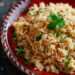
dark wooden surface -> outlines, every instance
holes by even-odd
[[[22,73],[19,69],[16,68],[10,61],[10,60],[7,58],[4,52],[1,43],[0,43],[0,75],[26,75],[25,73]],[[2,23],[2,18],[7,12],[11,8],[11,4],[13,4],[16,0],[0,0],[0,28]],[[2,2],[6,2],[5,5],[3,5],[1,4]],[[11,3],[10,5],[9,3]],[[13,2],[13,3],[10,2]],[[6,3],[8,3],[6,4]],[[18,1],[18,0],[17,0]]]
[[[27,75],[23,73],[12,64],[9,59],[8,59],[3,51],[3,49],[0,43],[0,75]]]

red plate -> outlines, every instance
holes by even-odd
[[[2,31],[1,36],[1,40],[4,50],[6,54],[13,64],[17,66],[20,70],[30,75],[36,75],[34,74],[41,75],[67,75],[63,73],[57,74],[49,72],[42,71],[36,70],[33,69],[33,67],[26,65],[22,59],[23,58],[21,58],[16,54],[15,50],[16,46],[13,42],[12,40],[13,40],[11,33],[13,29],[12,24],[18,17],[18,16],[23,15],[22,11],[25,10],[29,10],[27,9],[35,3],[37,4],[43,1],[44,2],[47,4],[50,2],[57,3],[62,3],[60,2],[64,3],[68,3],[74,7],[75,7],[75,0],[29,0],[31,1],[27,0],[23,0],[22,2],[22,0],[18,3],[16,4],[18,5],[13,6],[10,11],[9,11],[7,16],[6,17],[3,21]],[[75,75],[75,74],[71,74],[74,75]]]

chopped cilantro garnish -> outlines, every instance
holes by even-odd
[[[36,41],[42,40],[41,39],[43,34],[41,34],[36,37]]]
[[[71,60],[70,55],[69,57],[67,54],[66,59],[65,67],[69,67],[68,66]]]
[[[15,32],[12,32],[12,34],[13,42],[16,43],[17,41],[15,37],[16,37],[16,36]]]
[[[16,50],[17,54],[21,57],[24,57],[24,52],[22,48],[16,48]]]
[[[48,24],[48,28],[49,30],[53,30],[57,28],[61,28],[65,25],[65,21],[63,17],[61,16],[63,15],[57,14],[51,14],[47,17],[52,21]]]
[[[16,37],[16,36],[15,32],[12,32],[12,37]]]
[[[13,42],[16,43],[17,43],[17,39],[15,38],[13,38]]]
[[[54,30],[56,27],[56,22],[50,22],[48,25],[48,29]]]
[[[24,57],[24,49],[20,48],[16,48],[16,51],[19,56],[22,57],[26,64],[30,65],[29,61]]]
[[[24,59],[24,60],[26,64],[30,65],[29,61],[25,58]]]
[[[61,33],[59,32],[55,32],[53,33],[57,36],[61,36]]]
[[[52,21],[56,21],[57,20],[57,16],[55,14],[51,14],[47,17]]]

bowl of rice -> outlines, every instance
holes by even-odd
[[[1,40],[4,50],[6,54],[13,64],[17,66],[20,70],[28,74],[29,75],[65,75],[67,74],[74,75],[75,69],[75,7],[75,1],[73,0],[60,0],[62,1],[57,0],[53,1],[54,0],[35,0],[31,1],[27,0],[18,2],[17,5],[13,6],[6,17],[3,22],[1,38]]]

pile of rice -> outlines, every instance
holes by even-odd
[[[23,48],[24,52],[24,58],[28,60],[33,66],[34,64],[34,68],[40,70],[40,71],[44,70],[48,72],[52,72],[59,73],[60,71],[62,72],[69,73],[73,73],[75,70],[75,9],[71,6],[69,4],[57,3],[56,4],[52,3],[51,3],[47,5],[44,4],[46,3],[41,2],[39,5],[35,4],[31,7],[27,13],[25,13],[25,15],[20,16],[17,21],[13,23],[14,29],[15,27],[15,32],[17,41],[17,45],[19,48]],[[61,28],[58,29],[58,28],[52,30],[48,29],[48,24],[52,21],[47,17],[51,14],[60,14],[63,18],[65,22],[65,25]],[[60,32],[61,35],[57,35],[53,33],[56,32]]]

